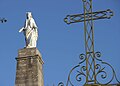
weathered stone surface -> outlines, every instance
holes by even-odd
[[[38,56],[42,57],[38,49],[36,48],[23,48],[25,49],[20,49],[18,52],[18,57],[24,57],[31,56],[40,55]]]
[[[43,73],[42,69],[43,61],[40,53],[37,48],[23,48],[25,49],[20,49],[18,52],[18,58],[16,58],[17,62],[16,75],[15,86],[44,86],[43,79]]]

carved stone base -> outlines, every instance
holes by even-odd
[[[43,73],[42,68],[43,62],[42,57],[40,53],[37,48],[23,48],[25,49],[20,49],[18,52],[18,58],[16,58],[17,62],[16,75],[15,86],[44,86],[43,79]]]

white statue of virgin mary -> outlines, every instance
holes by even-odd
[[[26,47],[27,48],[32,48],[36,47],[38,35],[37,26],[32,16],[31,12],[27,12],[26,17],[27,15],[27,19],[26,19],[24,27],[23,27],[18,31],[21,32],[23,31],[25,37]]]

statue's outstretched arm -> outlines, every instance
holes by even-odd
[[[21,32],[24,30],[24,27],[23,27],[18,31]]]
[[[18,31],[21,32],[27,27],[27,21],[25,21],[24,26],[25,27],[23,27]]]

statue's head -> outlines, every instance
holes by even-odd
[[[31,12],[27,12],[26,14],[27,18],[28,19],[32,18],[32,13]]]

